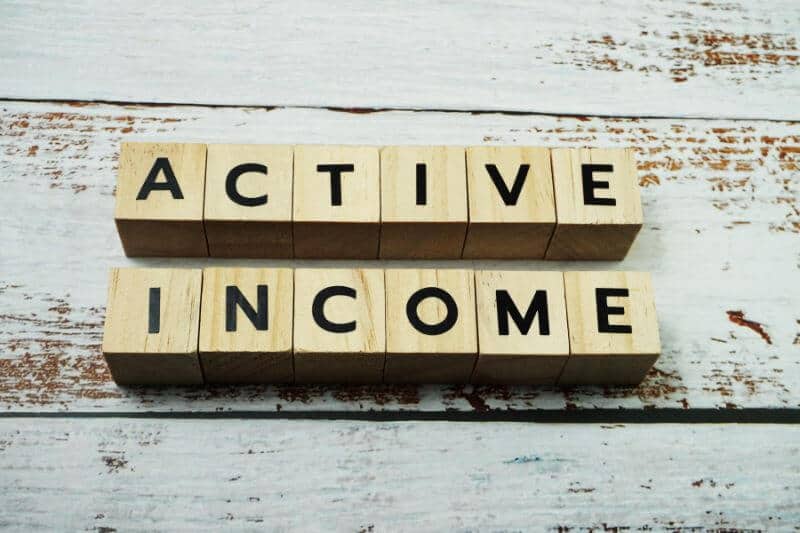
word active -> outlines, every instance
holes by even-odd
[[[632,149],[556,149],[508,146],[453,147],[449,146],[303,146],[122,143],[114,219],[127,256],[187,256],[301,258],[498,258],[619,260],[625,256],[642,225],[642,211]]]
[[[201,269],[112,269],[102,350],[115,381],[120,384],[305,383],[373,384],[378,383],[449,383],[569,385],[580,384],[638,384],[661,353],[650,275],[634,272],[477,271],[453,269],[411,269],[209,268]]]

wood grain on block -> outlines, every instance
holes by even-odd
[[[116,193],[115,221],[126,256],[208,256],[203,222],[203,206],[206,152],[206,146],[202,144],[154,143],[129,143],[123,142],[121,146]]]
[[[389,269],[385,272],[386,286],[387,351],[384,381],[390,383],[467,383],[472,373],[477,353],[474,277],[472,270],[426,269]]]
[[[620,260],[624,258],[642,226],[643,218],[636,167],[632,148],[619,149],[552,149],[552,160],[557,216],[557,225],[545,257],[551,260]]]
[[[639,272],[566,272],[564,276],[570,341],[570,356],[559,380],[559,385],[602,384],[634,385],[640,382],[660,354],[660,338],[650,274]]]
[[[292,208],[293,150],[292,146],[272,145],[208,145],[205,193],[204,220],[210,257],[292,258]]]
[[[464,258],[472,259],[487,258],[510,259],[543,259],[556,222],[556,214],[550,156],[550,150],[545,148],[503,146],[476,146],[467,148],[467,176],[469,195],[469,226],[463,253]]]
[[[434,146],[390,146],[381,149],[381,219],[380,258],[456,259],[461,256],[468,219],[465,153],[464,147]]]
[[[122,385],[170,385],[203,384],[203,377],[197,353],[202,275],[200,269],[111,269],[102,348],[103,353],[115,382]]]
[[[368,259],[377,257],[380,225],[380,180],[379,155],[377,147],[357,146],[296,146],[294,156],[294,187],[293,220],[294,253],[297,258],[345,258]]]
[[[478,335],[478,358],[471,382],[483,384],[522,384],[555,385],[569,356],[569,340],[563,276],[562,272],[526,271],[475,271]]]
[[[329,383],[368,384],[381,383],[386,349],[384,275],[382,269],[296,269],[295,276],[294,342],[295,383]]]
[[[199,354],[206,383],[291,383],[293,379],[292,346],[293,307],[293,270],[286,268],[210,268],[204,269],[199,344]]]

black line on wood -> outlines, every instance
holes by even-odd
[[[0,97],[0,102],[41,103],[76,105],[106,105],[110,106],[155,108],[170,107],[188,107],[234,109],[247,109],[268,111],[285,109],[289,110],[293,109],[324,110],[356,114],[365,114],[390,112],[437,113],[483,115],[488,114],[514,116],[539,116],[587,119],[591,118],[612,119],[645,119],[690,120],[716,120],[772,122],[793,124],[799,121],[792,119],[781,119],[761,117],[719,116],[714,117],[646,114],[591,114],[493,109],[469,109],[390,107],[360,107],[293,105],[218,104],[208,103],[168,102],[149,102],[97,99],[66,99],[50,98],[44,99],[13,97]]]
[[[40,418],[53,419],[153,419],[210,420],[231,419],[254,420],[343,420],[385,422],[404,421],[491,422],[606,424],[800,424],[800,409],[792,408],[781,409],[763,408],[723,409],[703,408],[695,409],[659,408],[653,409],[593,409],[547,410],[541,409],[519,410],[503,409],[480,411],[412,411],[408,410],[388,411],[345,411],[339,410],[317,411],[255,411],[241,410],[219,411],[181,411],[105,412],[71,411],[63,412],[0,412],[0,419]]]

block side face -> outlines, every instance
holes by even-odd
[[[204,218],[208,221],[290,222],[292,218],[293,188],[293,147],[282,145],[245,145],[218,144],[208,145],[205,190]],[[237,202],[226,192],[229,176]],[[253,203],[258,205],[242,205],[242,203]]]
[[[296,355],[336,353],[384,354],[386,347],[385,306],[385,293],[383,271],[379,269],[302,269],[295,270],[294,350]],[[343,331],[336,331],[340,325]],[[315,318],[315,302],[317,311]]]
[[[551,151],[558,224],[624,224],[641,225],[643,220],[636,166],[632,149],[559,149]],[[584,168],[593,165],[612,165],[614,170],[610,172],[597,166],[591,174],[592,181],[601,182],[598,186],[587,189],[595,200],[585,194],[583,174]],[[590,202],[614,199],[616,205],[601,205]]]
[[[572,355],[589,356],[597,356],[642,355],[648,357],[660,353],[660,341],[651,279],[649,273],[635,272],[567,272],[564,274],[570,341],[570,351]],[[608,314],[608,324],[614,326],[630,326],[632,333],[612,332],[599,332],[600,320],[598,316],[597,288],[614,290],[623,289],[628,290],[629,296],[610,296],[602,298],[610,308],[622,308],[623,314]]]
[[[385,358],[385,354],[381,353],[371,354],[347,353],[300,353],[295,355],[295,384],[341,384],[345,385],[366,384],[380,384],[382,380]]]
[[[287,353],[292,351],[293,307],[293,270],[285,268],[206,268],[204,272],[201,313],[199,351],[206,354],[269,353]],[[255,324],[249,320],[241,305],[234,305],[235,330],[228,332],[227,307],[227,288],[237,289],[254,311],[258,311],[259,286],[266,286],[266,330],[259,328],[264,326],[257,315]],[[232,294],[233,299],[239,294]]]
[[[465,152],[464,147],[438,146],[389,146],[381,149],[381,222],[468,222]],[[417,164],[425,164],[423,195],[418,195],[417,184]]]
[[[284,259],[293,257],[293,235],[291,222],[222,221],[212,221],[206,220],[204,224],[210,257],[245,258],[279,258]]]
[[[204,381],[202,372],[197,354],[104,354],[113,378],[118,385],[202,385]]]
[[[532,385],[555,385],[568,359],[568,356],[537,356],[515,355],[485,354],[481,353],[478,357],[475,368],[470,382],[476,384]]]
[[[555,223],[493,223],[471,222],[468,228],[462,258],[467,259],[543,259],[555,227]]]
[[[410,270],[386,269],[387,352],[395,354],[473,354],[477,353],[477,335],[476,328],[474,278],[472,271],[462,270]],[[443,299],[437,296],[423,297],[414,308],[417,316],[423,325],[449,327],[440,333],[426,334],[415,328],[407,314],[408,300],[420,289],[444,290],[450,297],[457,313],[456,319],[450,326],[447,322],[449,317],[453,318]]]
[[[638,355],[620,355],[601,358],[595,355],[585,356],[570,356],[558,381],[558,386],[593,385],[608,385],[631,386],[637,385],[642,382],[650,369],[658,358],[658,354],[642,354]]]
[[[380,174],[378,149],[374,147],[358,146],[296,146],[294,152],[294,185],[293,220],[297,222],[345,222],[380,223]],[[335,194],[331,185],[331,172],[317,170],[319,165],[338,165],[341,164],[353,165],[353,171],[344,171],[341,175],[340,205],[334,205]]]
[[[383,222],[381,226],[379,257],[385,259],[457,259],[461,257],[467,226],[466,222],[433,223],[429,222],[416,223],[400,222]]]
[[[115,218],[137,220],[167,220],[202,221],[205,183],[206,146],[202,144],[152,143],[122,143],[121,148],[117,181]],[[176,190],[152,190],[147,193],[146,198],[137,199],[151,171],[155,176],[155,183],[163,185],[168,182],[168,173],[171,173],[180,190],[182,198],[176,198]]]
[[[292,352],[278,353],[222,353],[218,352],[206,353],[200,352],[200,358],[206,383],[211,384],[291,384],[294,379]]]
[[[482,223],[547,223],[552,224],[556,222],[555,198],[549,149],[533,147],[487,146],[467,147],[467,171],[470,221]],[[486,166],[493,165],[502,178],[508,192],[511,193],[521,165],[528,165],[528,170],[515,205],[508,205],[503,199]]]
[[[126,256],[131,257],[207,257],[208,253],[205,229],[203,221],[142,220],[116,219],[115,223]]]
[[[124,269],[111,270],[103,343],[103,352],[108,355],[119,354],[156,354],[197,355],[202,272],[198,269]],[[150,333],[150,305],[159,310],[158,333]],[[158,289],[160,293],[158,305],[151,304],[151,288]]]
[[[437,354],[393,354],[389,353],[386,357],[386,362],[384,374],[384,382],[392,384],[464,384],[468,383],[475,365],[476,355],[464,353],[454,354],[443,353]]]
[[[294,257],[305,259],[376,259],[378,255],[380,228],[378,223],[305,222],[304,222],[293,222],[293,237]]]
[[[546,254],[546,260],[597,260],[616,261],[624,259],[637,236],[641,228],[641,224],[565,224],[559,223],[555,230]]]
[[[569,356],[570,350],[563,276],[561,272],[475,271],[479,354],[489,357],[493,355],[525,355],[533,358],[541,356]],[[524,320],[530,309],[534,310],[530,314],[531,321],[528,325]],[[508,329],[501,332],[501,319]],[[515,318],[522,321],[522,326],[516,323]],[[529,327],[526,333],[520,328]],[[547,334],[542,334],[542,325]]]

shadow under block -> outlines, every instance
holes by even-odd
[[[182,385],[203,384],[203,377],[197,353],[202,274],[200,269],[111,269],[102,349],[114,381],[121,385]]]
[[[270,145],[208,145],[205,186],[204,222],[210,257],[268,258],[291,258],[293,254],[292,239],[292,213],[293,151],[292,146]]]
[[[387,348],[384,383],[468,383],[473,370],[477,354],[477,334],[476,329],[474,275],[472,270],[413,270],[387,269],[385,273],[386,285],[386,336]]]
[[[299,258],[375,259],[378,254],[380,223],[380,180],[379,153],[377,147],[341,146],[296,146],[294,150],[294,182],[293,223],[294,257]]]
[[[526,271],[475,271],[478,333],[478,357],[471,383],[484,384],[555,385],[569,356],[569,340],[563,276],[562,272]]]
[[[524,147],[476,146],[467,148],[466,153],[469,196],[469,224],[463,255],[464,259],[543,259],[556,223],[556,214],[550,156],[550,150],[546,148]]]
[[[637,175],[637,170],[632,149],[552,149],[552,161],[558,222],[546,256],[550,260],[620,260],[624,258],[642,226],[643,217]]]
[[[297,269],[295,273],[294,358],[296,383],[381,384],[386,349],[384,273],[382,269]]]
[[[115,222],[126,256],[180,256],[203,257],[208,255],[203,220],[204,187],[206,156],[206,145],[198,144],[121,143],[116,195]]]
[[[199,354],[206,383],[235,384],[293,383],[292,345],[293,305],[293,270],[286,268],[208,268],[203,271],[203,281],[199,344]]]
[[[436,146],[390,146],[380,149],[381,202],[381,228],[379,257],[384,258],[432,259],[456,259],[461,257],[468,219],[465,151],[463,147]]]
[[[651,278],[648,273],[632,272],[565,272],[564,277],[570,339],[570,356],[559,380],[559,385],[597,384],[618,385],[635,385],[640,383],[660,354],[660,341]]]

